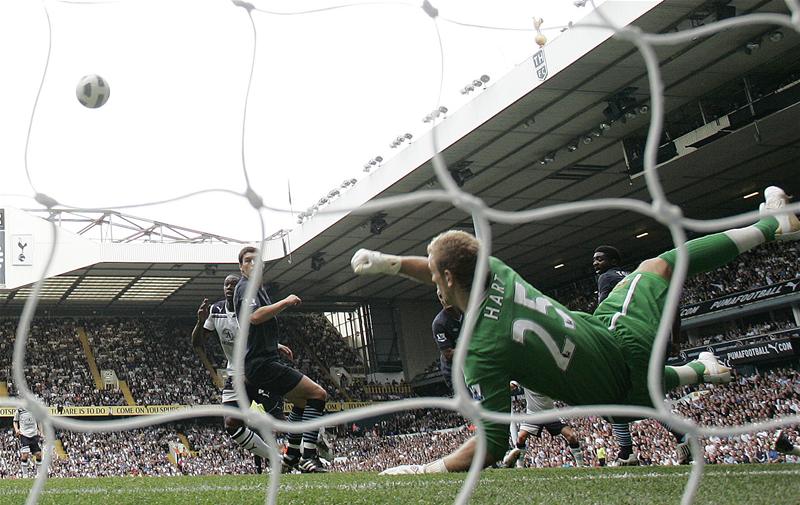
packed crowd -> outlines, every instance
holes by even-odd
[[[471,436],[471,431],[465,427],[415,434],[384,437],[370,433],[366,436],[357,438],[338,438],[335,443],[334,453],[337,457],[333,461],[332,470],[337,472],[380,471],[390,467],[405,464],[417,464],[429,461],[448,454],[457,448]]]
[[[766,373],[738,377],[736,381],[726,385],[685,386],[670,393],[668,397],[673,403],[675,412],[702,425],[721,426],[750,423],[794,415],[800,412],[800,373],[792,369],[777,369]],[[772,449],[773,431],[759,430],[754,433],[729,437],[706,437],[701,440],[707,462],[713,464],[758,462],[795,461],[793,457],[778,454]],[[630,425],[640,464],[669,465],[677,464],[674,437],[659,423],[648,419]],[[584,459],[589,464],[596,464],[596,452],[599,447],[605,447],[611,461],[616,457],[617,448],[609,423],[599,418],[569,420],[582,439],[584,447]],[[541,439],[529,441],[527,466],[562,466],[570,460],[568,448],[561,437],[553,440],[544,433]]]
[[[781,321],[770,321],[750,324],[743,328],[728,325],[726,329],[707,332],[695,339],[682,342],[681,349],[706,346],[728,341],[736,341],[741,345],[747,345],[751,343],[778,338],[782,338],[793,333],[785,330],[797,329],[797,324],[791,320],[783,320]]]
[[[701,424],[719,426],[748,423],[800,414],[800,373],[792,369],[778,369],[773,371],[746,377],[740,377],[733,383],[722,386],[707,385],[681,388],[670,395],[676,412]],[[470,436],[470,430],[464,427],[465,421],[446,418],[442,424],[431,425],[440,429],[450,428],[454,429],[443,434],[436,431],[421,431],[417,434],[391,437],[378,436],[375,431],[369,432],[362,438],[349,437],[337,440],[336,453],[340,460],[333,466],[340,471],[369,470],[381,470],[398,464],[419,463],[419,456],[424,455],[425,462],[447,454]],[[795,457],[779,454],[773,449],[774,432],[758,429],[755,433],[729,437],[707,437],[702,439],[706,461],[711,464],[761,463],[770,462],[798,462]],[[646,465],[677,465],[674,438],[660,423],[650,420],[632,423],[632,432],[640,463]],[[569,420],[582,440],[584,460],[588,465],[597,465],[597,449],[605,447],[610,461],[614,461],[618,449],[610,425],[603,418],[591,417]],[[563,438],[552,437],[544,431],[540,438],[529,438],[524,465],[531,467],[551,467],[574,466],[574,461]]]
[[[31,391],[47,404],[55,406],[96,405],[124,405],[124,399],[118,391],[104,389],[98,390],[91,374],[77,335],[75,322],[71,320],[36,320],[31,326],[27,342],[24,370],[27,384]],[[17,392],[12,376],[11,364],[18,320],[0,321],[0,380],[7,383],[10,395],[15,396]]]
[[[184,319],[157,318],[119,319],[68,319],[36,320],[32,325],[28,340],[25,371],[29,387],[44,403],[55,406],[125,405],[126,401],[121,391],[113,387],[97,390],[77,333],[78,326],[85,329],[98,369],[114,371],[118,379],[125,381],[134,399],[139,405],[214,404],[219,402],[220,395],[209,374],[193,351],[190,339],[191,323]],[[336,383],[331,376],[331,366],[359,365],[360,359],[325,318],[319,315],[292,315],[285,317],[288,343],[295,353],[293,365],[326,388],[331,401],[366,401],[372,399],[363,391],[363,382],[348,379],[343,374]],[[17,394],[11,375],[11,365],[17,320],[0,320],[0,381],[7,382],[11,396]],[[208,343],[209,355],[217,368],[225,368],[225,359],[216,338],[211,338]]]
[[[253,473],[254,469],[253,457],[233,444],[224,433],[221,427],[215,426],[192,424],[181,428],[189,442],[193,453],[191,457],[185,458],[181,467],[182,473],[189,475],[235,474]]]
[[[683,304],[690,304],[722,296],[800,277],[800,244],[793,242],[774,242],[758,248],[740,256],[733,262],[712,272],[696,275],[684,286]]]
[[[253,473],[253,458],[228,440],[220,424],[193,423],[157,426],[114,433],[83,433],[61,432],[57,433],[69,458],[54,462],[51,469],[52,476],[72,476],[212,474]],[[332,437],[333,471],[378,471],[391,466],[429,461],[449,453],[472,435],[472,427],[457,413],[435,409],[421,409],[400,413],[357,426],[336,428],[338,436]],[[777,369],[749,376],[741,376],[729,385],[708,385],[680,388],[669,395],[674,411],[702,425],[725,426],[785,417],[800,412],[800,372],[793,369]],[[706,437],[701,439],[706,461],[711,464],[798,462],[797,458],[776,453],[773,447],[774,432],[757,430],[751,433],[728,437]],[[657,422],[646,420],[631,424],[637,454],[642,465],[677,465],[674,438]],[[613,461],[617,451],[610,425],[602,418],[591,417],[568,420],[582,440],[585,464],[597,465],[597,449],[605,447],[609,461]],[[524,460],[526,467],[561,467],[575,464],[562,437],[552,438],[545,431],[539,439],[530,438]],[[10,429],[0,431],[0,477],[20,477],[22,472],[17,453],[17,445]],[[192,452],[180,469],[167,459],[169,443],[180,441],[178,433],[185,434]]]
[[[99,369],[110,369],[115,371],[119,380],[125,380],[138,405],[203,404],[218,404],[220,396],[203,365],[192,350],[189,333],[192,328],[175,320],[167,319],[140,319],[87,320],[83,322]]]
[[[233,474],[254,473],[253,458],[229,441],[220,426],[193,424],[170,424],[113,433],[91,433],[58,431],[57,435],[68,457],[64,459],[54,458],[49,474],[54,477],[93,477],[146,475],[151,476]],[[18,446],[11,430],[1,430],[0,435],[0,478],[16,478],[33,475],[33,470],[23,468],[18,456]],[[170,457],[169,444],[182,442],[178,433],[185,434],[191,445],[191,456],[182,459],[180,466]]]
[[[676,401],[676,409],[680,414],[693,419],[700,425],[733,425],[754,422],[797,414],[800,410],[800,373],[793,369],[777,369],[769,372],[738,377],[736,381],[723,386],[704,385],[694,389],[697,393],[689,394],[693,391],[686,387],[672,391],[669,397]]]
[[[340,366],[347,368],[363,366],[363,362],[355,350],[348,346],[342,338],[341,335],[327,318],[320,314],[290,314],[282,317],[281,321],[289,328],[289,338],[293,340],[299,339],[314,346],[315,352],[325,367]],[[313,340],[308,341],[309,337]]]
[[[417,433],[427,433],[445,428],[458,427],[463,427],[467,425],[466,419],[458,412],[436,409],[416,409],[397,413],[386,417],[377,422],[363,426],[354,424],[352,431],[353,436],[374,437],[384,437]],[[356,425],[360,429],[355,429]]]
[[[98,477],[132,475],[150,475],[161,476],[178,475],[177,469],[167,458],[170,440],[178,440],[175,431],[163,426],[152,427],[121,432],[104,433],[62,432],[58,434],[68,458],[64,459],[56,458],[52,470],[52,476],[77,477]]]

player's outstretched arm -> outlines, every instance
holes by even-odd
[[[285,298],[270,305],[260,307],[253,312],[250,317],[250,323],[254,325],[258,325],[272,319],[285,310],[291,307],[300,305],[302,301],[297,295],[291,294]]]
[[[472,462],[474,456],[476,445],[476,438],[472,437],[450,455],[427,464],[419,465],[402,465],[384,470],[380,475],[395,475],[412,474],[435,473],[460,472],[468,470]],[[486,467],[494,463],[498,459],[487,452],[483,466]]]
[[[449,471],[453,472],[460,471],[467,471],[471,464],[475,453],[477,440],[474,436],[468,440],[458,449],[450,455],[444,458],[444,462]],[[498,460],[488,450],[484,460],[484,467],[490,466]]]
[[[354,272],[359,275],[374,275],[378,274],[393,275],[401,275],[425,284],[433,284],[427,258],[420,256],[396,256],[366,249],[358,249],[351,259],[351,266]]]

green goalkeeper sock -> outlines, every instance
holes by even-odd
[[[705,365],[697,361],[693,361],[681,366],[665,366],[664,375],[664,390],[668,391],[678,386],[696,384],[702,383],[705,371]]]
[[[767,217],[750,226],[709,235],[686,242],[689,259],[688,276],[713,270],[729,263],[739,255],[759,245],[773,240],[779,225],[777,220],[773,217]],[[673,249],[658,256],[674,267],[677,260],[677,249]]]

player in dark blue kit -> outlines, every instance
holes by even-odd
[[[445,303],[439,295],[439,300],[443,307],[434,319],[432,325],[433,336],[436,344],[440,352],[440,370],[443,375],[446,384],[451,393],[453,392],[453,387],[451,375],[453,357],[455,353],[455,348],[461,327],[463,318],[463,314],[456,308]]]
[[[602,303],[608,296],[616,285],[629,274],[620,268],[621,254],[617,248],[607,245],[601,245],[595,249],[592,259],[592,265],[597,275],[597,304]],[[638,459],[633,450],[633,441],[628,423],[615,423],[610,419],[612,426],[612,430],[620,449],[615,463],[620,466],[638,466]]]
[[[279,353],[283,352],[291,360],[291,354],[286,354],[279,342],[282,332],[277,315],[288,308],[299,305],[302,299],[292,294],[274,303],[270,300],[263,286],[259,286],[253,299],[245,299],[250,275],[261,255],[256,248],[249,246],[242,249],[239,254],[239,264],[242,277],[234,290],[234,307],[237,315],[247,303],[251,307],[250,326],[245,357],[245,379],[248,397],[254,398],[260,388],[272,395],[282,395],[294,405],[288,419],[290,422],[311,421],[323,415],[327,398],[327,392],[311,379],[295,369],[285,365],[279,361]],[[306,473],[319,473],[327,471],[318,457],[317,444],[319,429],[299,434],[290,434],[288,447],[283,459],[284,470],[298,469]]]
[[[628,273],[620,268],[621,258],[620,252],[614,247],[606,245],[601,245],[595,249],[592,260],[593,267],[597,275],[598,301],[598,305],[607,298],[611,291]]]

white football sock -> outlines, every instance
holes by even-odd
[[[261,437],[254,431],[245,426],[240,426],[231,437],[236,444],[252,453],[265,459],[266,461],[269,457],[269,451],[268,447]]]
[[[740,253],[748,251],[766,242],[764,235],[759,229],[754,226],[747,226],[749,227],[728,230],[723,232],[729,239],[733,241]]]
[[[576,463],[576,467],[580,467],[584,466],[582,447],[579,446],[574,448],[572,447],[569,448],[574,458]]]

